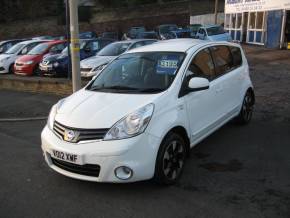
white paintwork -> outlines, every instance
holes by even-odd
[[[154,111],[150,121],[144,133],[128,139],[106,141],[102,140],[91,141],[73,144],[59,138],[46,126],[41,134],[42,146],[46,161],[51,168],[62,174],[73,178],[90,181],[119,183],[126,182],[131,182],[149,179],[154,176],[156,159],[159,147],[166,134],[173,128],[179,126],[185,129],[190,140],[190,147],[194,146],[203,139],[239,114],[245,93],[252,85],[249,75],[248,64],[243,52],[243,66],[214,80],[209,83],[209,89],[190,93],[179,98],[179,94],[185,74],[191,61],[200,50],[215,45],[227,45],[240,47],[239,45],[227,42],[208,42],[196,40],[182,40],[170,40],[135,49],[128,52],[173,51],[187,52],[186,57],[170,87],[164,92],[156,94],[122,94],[87,91],[85,88],[65,99],[58,110],[55,120],[69,127],[94,129],[103,128],[110,128],[125,116],[150,103],[154,104]],[[78,155],[82,164],[99,164],[101,168],[99,177],[93,177],[80,175],[63,170],[52,164],[50,157],[52,150],[60,151]],[[120,166],[127,166],[134,170],[132,179],[123,181],[115,177],[114,170]],[[205,80],[200,80],[195,84],[194,79],[190,86],[203,85],[208,84]]]
[[[196,78],[192,78],[189,82],[189,88],[194,89],[204,88],[209,87],[210,84],[208,80],[204,78],[194,77]]]

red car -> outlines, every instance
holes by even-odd
[[[33,48],[28,54],[21,57],[16,60],[14,67],[14,73],[20,75],[28,75],[26,76],[38,75],[39,69],[39,64],[42,60],[44,56],[50,53],[51,54],[55,54],[59,53],[65,48],[67,44],[66,41],[60,40],[56,41],[53,41],[42,43]]]

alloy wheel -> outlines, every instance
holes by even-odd
[[[185,158],[185,152],[184,147],[179,141],[175,140],[176,141],[173,141],[169,144],[168,145],[164,153],[163,160],[163,172],[166,177],[170,180],[175,180],[180,174],[182,170],[184,164]]]

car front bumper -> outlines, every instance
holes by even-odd
[[[156,159],[161,139],[148,133],[144,133],[138,136],[129,139],[106,141],[101,140],[93,142],[73,144],[64,141],[58,137],[46,126],[43,131],[41,136],[43,153],[46,161],[51,168],[59,173],[72,178],[89,181],[100,182],[120,183],[140,181],[150,179],[154,176]],[[100,171],[98,176],[88,176],[83,174],[79,174],[61,167],[56,166],[51,159],[52,153],[55,150],[71,154],[78,155],[82,161],[82,163],[76,166],[93,165],[100,165]],[[127,180],[118,179],[115,175],[115,169],[121,166],[126,166],[133,170],[133,176]]]

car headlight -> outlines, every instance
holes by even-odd
[[[53,105],[53,106],[49,114],[47,122],[47,125],[50,130],[53,130],[53,126],[56,114],[57,114],[57,112],[60,108],[64,101],[64,99],[61,99],[57,104]]]
[[[128,115],[116,123],[108,132],[104,138],[104,140],[115,140],[128,138],[133,137],[140,134],[144,132],[150,121],[153,114],[154,108],[154,104],[151,103],[143,107]]]
[[[34,61],[28,61],[23,63],[26,65],[30,65],[34,63]]]
[[[92,70],[94,72],[98,72],[103,70],[107,65],[108,64],[104,64],[102,65],[101,65],[97,67]]]
[[[59,65],[58,61],[57,63],[56,61],[53,65],[54,67],[58,67]]]

